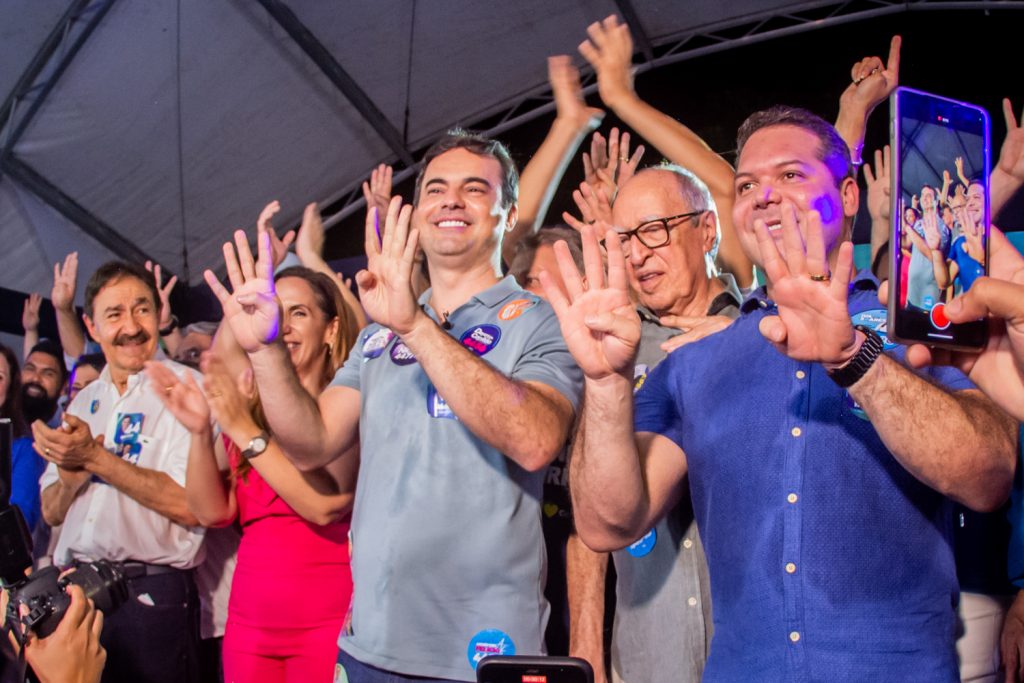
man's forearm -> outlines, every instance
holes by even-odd
[[[1016,461],[1017,433],[1013,420],[977,391],[950,393],[919,376],[898,362],[882,355],[863,378],[850,388],[850,394],[864,409],[886,446],[903,467],[925,484],[972,509],[983,511],[995,509],[1004,502],[1009,493]]]
[[[601,381],[586,380],[582,412],[570,460],[570,483],[576,527],[581,539],[592,549],[604,551],[620,548],[635,540],[637,531],[645,526],[648,504],[641,465],[633,430],[633,414],[632,383],[622,376],[613,376]]]
[[[567,594],[570,619],[570,634],[569,655],[583,658],[590,662],[595,671],[597,680],[604,680],[604,622],[606,573],[609,554],[595,552],[586,547],[576,534],[571,534],[567,542],[566,559]]]
[[[65,311],[59,308],[55,310],[58,329],[58,334],[60,342],[65,354],[71,357],[76,358],[85,352],[85,338],[74,308]]]
[[[63,524],[67,513],[82,487],[71,486],[59,479],[41,492],[41,506],[43,518],[51,527]]]
[[[86,469],[144,506],[183,526],[197,526],[199,522],[188,508],[185,489],[165,473],[131,464],[103,449],[104,451],[87,464]]]
[[[251,361],[263,408],[271,430],[289,459],[299,467],[305,469],[325,465],[350,444],[328,443],[327,431],[317,402],[301,385],[283,343],[279,341],[249,356]]]
[[[573,416],[571,403],[552,389],[545,391],[508,377],[468,350],[424,315],[402,339],[417,358],[436,390],[463,424],[474,434],[529,471],[536,471],[548,465],[565,445]]]

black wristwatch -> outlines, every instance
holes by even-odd
[[[242,451],[241,455],[248,460],[257,457],[267,449],[270,436],[266,431],[261,432],[251,439],[246,449]]]
[[[158,329],[160,336],[166,336],[170,334],[179,327],[179,321],[176,315],[172,314],[170,322],[167,327]]]
[[[865,339],[860,348],[851,360],[841,368],[828,372],[829,377],[840,387],[845,389],[851,386],[863,377],[881,354],[884,347],[881,337],[872,329],[863,325],[855,325],[853,329],[861,331],[865,335]]]

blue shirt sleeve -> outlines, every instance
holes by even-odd
[[[672,440],[683,450],[682,439],[681,408],[671,389],[674,377],[672,370],[675,364],[671,355],[657,366],[646,378],[634,400],[634,431],[639,432],[650,432],[660,434]]]
[[[12,480],[11,503],[17,505],[21,511],[30,530],[34,529],[41,516],[41,504],[39,480],[47,464],[34,450],[32,446],[32,439],[28,437],[23,437],[14,441],[12,448]]]

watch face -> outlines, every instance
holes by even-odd
[[[253,451],[255,453],[260,453],[264,451],[267,447],[267,441],[262,437],[258,436],[251,441],[249,450]]]

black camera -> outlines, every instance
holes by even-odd
[[[74,571],[62,577],[56,567],[46,567],[26,576],[24,571],[32,566],[32,539],[21,511],[15,506],[10,505],[12,428],[10,420],[0,418],[0,581],[11,594],[5,619],[12,627],[20,622],[41,638],[53,633],[70,605],[70,597],[66,592],[67,585],[79,585],[87,598],[91,598],[97,608],[108,615],[127,600],[129,592],[123,568],[118,562],[101,561],[79,564]],[[20,616],[22,604],[28,607],[28,615]],[[14,633],[20,636],[22,629],[14,628]]]

